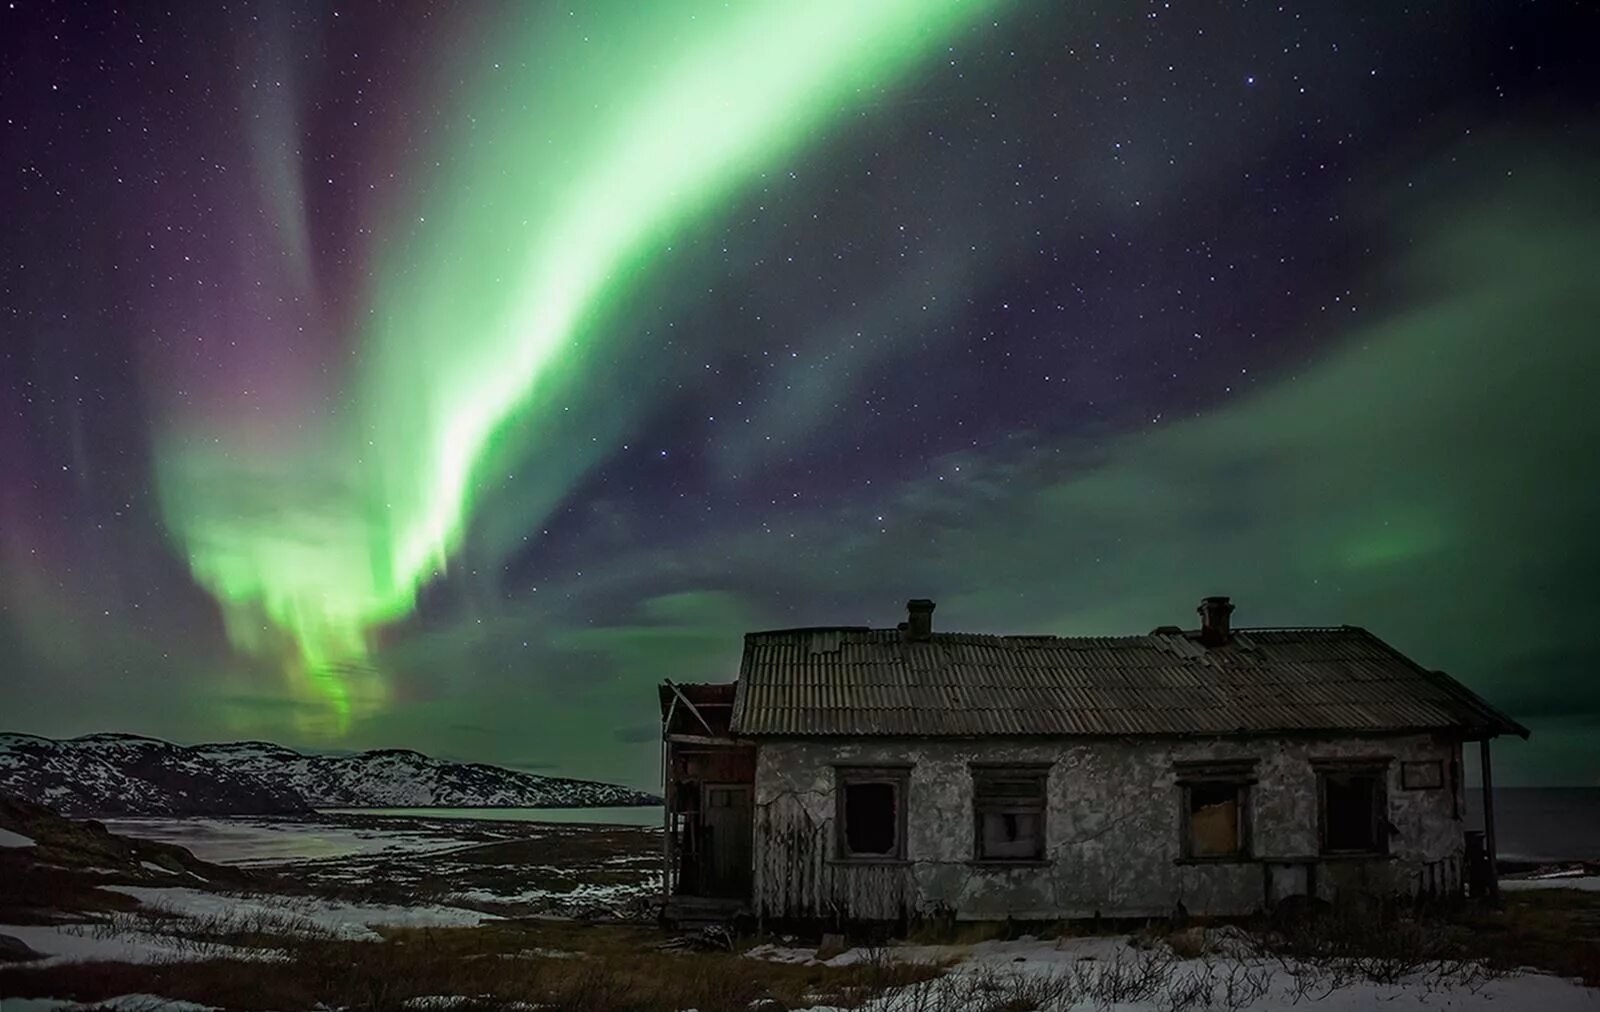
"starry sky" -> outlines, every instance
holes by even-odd
[[[819,624],[893,625],[909,596],[937,599],[936,629],[1111,635],[1192,622],[1199,596],[1230,593],[1238,625],[1365,625],[1427,666],[1448,671],[1534,728],[1533,740],[1500,748],[1496,777],[1519,784],[1600,784],[1600,415],[1591,402],[1600,359],[1600,78],[1586,68],[1600,15],[1583,3],[1039,3],[1010,0],[684,2],[89,5],[16,1],[0,12],[0,726],[53,736],[116,729],[191,741],[252,737],[319,749],[394,747],[646,786],[657,779],[656,681],[731,679],[744,630]]]

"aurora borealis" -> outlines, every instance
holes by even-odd
[[[288,453],[230,446],[220,453],[207,429],[157,444],[162,512],[200,582],[218,596],[236,643],[252,649],[271,639],[298,679],[326,698],[339,734],[352,717],[382,704],[381,677],[360,678],[372,627],[409,614],[420,584],[443,573],[471,515],[474,482],[498,434],[559,390],[559,360],[588,353],[585,326],[687,219],[799,140],[851,87],[875,87],[979,3],[892,0],[861,7],[852,0],[753,5],[718,12],[698,6],[624,7],[599,25],[608,45],[602,66],[585,58],[563,67],[589,40],[536,18],[523,45],[527,51],[554,50],[556,66],[504,63],[467,89],[471,126],[446,130],[438,145],[470,152],[423,185],[415,225],[379,257],[365,320],[357,329],[355,375],[329,423],[296,427]],[[587,454],[568,450],[553,470],[546,454],[530,463],[544,481],[565,484]],[[295,244],[299,228],[278,228]]]
[[[1114,634],[1189,621],[1201,593],[1231,593],[1242,625],[1358,623],[1488,695],[1535,729],[1534,741],[1505,750],[1512,783],[1600,783],[1600,652],[1591,639],[1600,556],[1600,414],[1589,405],[1600,305],[1600,131],[1581,44],[1600,24],[1580,7],[1334,11],[1316,5],[1196,11],[1157,4],[1108,13],[1006,0],[811,0],[800,3],[510,4],[457,9],[266,4],[203,12],[94,12],[25,3],[3,13],[3,201],[17,224],[0,237],[0,710],[5,728],[57,735],[115,728],[191,740],[246,736],[331,748],[393,746],[648,785],[655,775],[654,683],[731,678],[747,628],[896,622],[906,597],[934,596],[944,628]]]

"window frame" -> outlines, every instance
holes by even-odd
[[[1400,765],[1400,789],[1409,791],[1432,790],[1443,790],[1447,786],[1443,759],[1403,760]],[[1431,770],[1431,775],[1425,772]],[[1432,782],[1426,782],[1431,778]]]
[[[1319,854],[1325,858],[1385,858],[1390,853],[1390,787],[1387,776],[1393,760],[1389,756],[1370,758],[1313,760],[1312,765],[1317,777],[1318,833]],[[1330,848],[1329,843],[1328,782],[1330,777],[1360,777],[1369,779],[1375,784],[1371,818],[1371,836],[1374,845],[1370,848]]]
[[[911,767],[907,765],[835,765],[835,835],[834,860],[857,864],[883,863],[905,863],[907,859],[907,821],[909,784]],[[846,816],[846,789],[853,784],[889,784],[894,790],[895,843],[893,853],[853,853],[849,846]]]
[[[1215,759],[1174,762],[1175,783],[1179,788],[1179,863],[1214,864],[1255,862],[1253,833],[1254,786],[1259,782],[1255,771],[1258,760],[1251,758]],[[1192,826],[1192,788],[1198,786],[1212,787],[1223,786],[1234,788],[1236,796],[1236,850],[1226,854],[1195,854]]]
[[[972,791],[973,839],[971,863],[984,865],[1035,866],[1049,863],[1049,779],[1054,763],[974,762],[969,765]],[[1033,856],[989,856],[984,853],[983,822],[986,814],[996,814],[998,809],[1004,809],[997,814],[1032,814],[1038,817],[1038,854]],[[1028,801],[1012,804],[998,801],[983,802],[980,798],[980,781],[985,777],[1020,779],[1038,779],[1038,802]]]

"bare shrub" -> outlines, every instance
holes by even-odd
[[[1467,936],[1452,920],[1401,902],[1374,902],[1335,908],[1320,914],[1284,921],[1277,929],[1254,935],[1258,955],[1275,960],[1293,979],[1293,1000],[1319,1000],[1352,983],[1365,982],[1388,986],[1417,984],[1431,992],[1459,988],[1477,991],[1500,973],[1473,953]]]

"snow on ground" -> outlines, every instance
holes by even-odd
[[[348,903],[309,898],[257,895],[225,895],[178,887],[107,886],[108,890],[132,896],[151,909],[203,922],[204,931],[242,925],[290,934],[324,932],[339,938],[370,941],[380,937],[374,927],[441,927],[476,926],[492,916],[448,906],[401,906]],[[112,961],[143,963],[191,960],[224,956],[245,959],[276,959],[282,954],[269,950],[239,948],[152,932],[148,923],[123,916],[104,921],[51,925],[0,925],[0,934],[14,936],[47,958],[42,965],[67,962]]]
[[[1379,1007],[1387,1012],[1432,1012],[1441,1008],[1468,1012],[1600,1012],[1600,991],[1553,975],[1529,972],[1466,984],[1429,982],[1421,974],[1389,986],[1364,980],[1348,983],[1322,996],[1321,990],[1297,994],[1294,976],[1279,963],[1222,957],[1173,961],[1169,982],[1144,999],[1106,1003],[1086,996],[1068,1008],[1107,1008],[1122,1012],[1154,1012],[1174,1006],[1173,998],[1187,983],[1211,977],[1219,1000],[1230,974],[1241,981],[1240,969],[1251,971],[1264,990],[1255,999],[1233,1006],[1252,1012],[1362,1012]],[[1146,954],[1118,938],[1071,938],[1048,942],[1026,938],[1009,942],[987,942],[969,946],[897,946],[890,950],[896,960],[919,962],[955,961],[947,976],[890,991],[861,1007],[866,1012],[951,1012],[964,1006],[963,995],[984,995],[986,1001],[1004,995],[1005,991],[981,990],[986,985],[1017,980],[1039,983],[1076,974],[1116,974],[1116,967],[1134,967]],[[813,962],[813,952],[764,945],[750,951],[751,956],[785,962]],[[825,961],[828,965],[846,965],[877,957],[873,950],[853,949]],[[1231,1007],[1225,1000],[1213,1005],[1197,1000],[1191,1008]],[[828,1006],[814,1006],[808,1012],[843,1012]]]
[[[35,846],[35,841],[31,838],[7,829],[0,828],[0,848],[18,848]]]
[[[110,886],[104,888],[136,898],[145,906],[191,918],[220,922],[267,924],[285,931],[308,927],[348,939],[369,940],[380,938],[374,927],[473,927],[494,916],[450,906],[404,906],[345,902],[313,898],[259,895],[228,895],[178,887]]]
[[[184,846],[202,860],[223,864],[256,865],[296,860],[338,858],[360,855],[440,853],[483,843],[480,837],[465,838],[451,834],[446,826],[435,824],[424,831],[405,827],[378,829],[318,822],[265,818],[131,818],[104,820],[112,833]]]
[[[1549,875],[1518,879],[1501,879],[1500,889],[1510,891],[1520,891],[1546,889],[1568,889],[1589,892],[1600,892],[1600,875],[1577,873],[1557,873]]]
[[[149,994],[128,994],[107,999],[90,1005],[71,1006],[75,1009],[91,1010],[117,1010],[117,1012],[215,1012],[215,1007],[190,1001],[171,999]]]
[[[4,1012],[57,1012],[62,1009],[76,1012],[92,1010],[115,1010],[119,1012],[215,1012],[214,1007],[188,1001],[171,999],[149,994],[129,994],[115,997],[91,1004],[82,1004],[66,999],[48,998],[4,999]]]
[[[477,1000],[468,995],[431,995],[408,998],[400,1005],[406,1009],[429,1010],[450,1010]],[[504,1004],[506,1008],[533,1010],[543,1007],[522,1002],[511,1002]]]
[[[581,883],[569,890],[563,891],[544,888],[534,888],[512,892],[502,893],[487,889],[468,889],[453,893],[452,898],[459,902],[518,905],[573,907],[615,907],[624,905],[659,888],[651,881],[634,883],[606,884]]]
[[[89,961],[107,961],[137,963],[154,963],[191,960],[224,956],[242,959],[277,959],[278,953],[191,941],[97,922],[90,923],[47,925],[0,925],[0,934],[15,937],[46,958],[30,965],[42,966]],[[3,1012],[13,1012],[8,1002]]]

